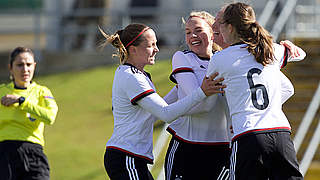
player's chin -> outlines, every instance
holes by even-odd
[[[155,58],[150,58],[149,61],[150,66],[151,65],[155,64]]]

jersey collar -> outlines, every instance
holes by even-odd
[[[131,68],[135,69],[135,72],[139,72],[143,74],[151,80],[152,83],[151,74],[145,71],[142,72],[139,70],[133,65],[129,63],[125,63],[122,65],[126,65],[131,67]]]
[[[245,43],[241,41],[236,43],[230,45],[230,46],[234,46],[238,45],[245,44]]]
[[[30,87],[31,84],[32,86],[33,82],[31,80],[30,84],[28,87],[19,87],[13,82],[12,81],[14,89],[23,90],[25,90],[29,87]]]
[[[191,51],[189,52],[191,52],[197,56],[200,60],[209,61],[210,60],[210,56],[209,58],[198,56],[195,52]],[[214,55],[214,50],[213,53]]]

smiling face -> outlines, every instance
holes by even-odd
[[[17,55],[12,63],[12,64],[13,65],[9,64],[9,69],[12,76],[13,76],[15,85],[19,87],[25,88],[30,84],[33,77],[36,64],[34,60],[34,59],[33,55],[28,52],[24,52]]]
[[[190,18],[189,18],[185,25],[185,35],[186,43],[191,51],[192,51],[201,57],[210,58],[212,54],[213,34],[212,28],[210,26],[205,20],[199,17],[192,17]]]
[[[155,62],[155,56],[159,50],[156,43],[157,43],[157,41],[155,33],[152,29],[148,29],[148,30],[144,32],[141,38],[145,38],[144,39],[138,46],[130,46],[130,48],[132,48],[130,52],[130,57],[128,60],[128,62],[132,64],[138,68],[139,70],[143,70],[144,66],[147,65],[153,65]]]
[[[216,20],[213,25],[212,27],[214,34],[214,42],[224,49],[225,48],[229,46],[229,45],[225,43],[223,37],[221,32],[220,34],[220,24],[224,10],[225,9],[223,9],[218,12],[215,20]]]

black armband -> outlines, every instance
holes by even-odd
[[[22,97],[19,97],[18,101],[20,106],[25,100],[25,97],[21,96]]]

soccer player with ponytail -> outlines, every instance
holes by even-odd
[[[295,151],[290,135],[291,128],[287,119],[282,110],[283,95],[280,77],[282,76],[280,71],[288,62],[302,60],[305,56],[305,52],[298,47],[298,57],[289,54],[286,46],[273,43],[272,37],[256,20],[253,8],[247,4],[238,2],[227,5],[224,9],[219,21],[220,25],[220,31],[225,42],[231,46],[215,54],[211,59],[208,67],[207,76],[218,71],[220,76],[225,78],[224,83],[226,84],[225,93],[232,121],[234,135],[232,141],[232,150],[230,172],[230,180],[256,180],[279,179],[283,180],[288,179],[303,179],[302,174],[300,173]],[[286,56],[282,56],[285,52]]]

